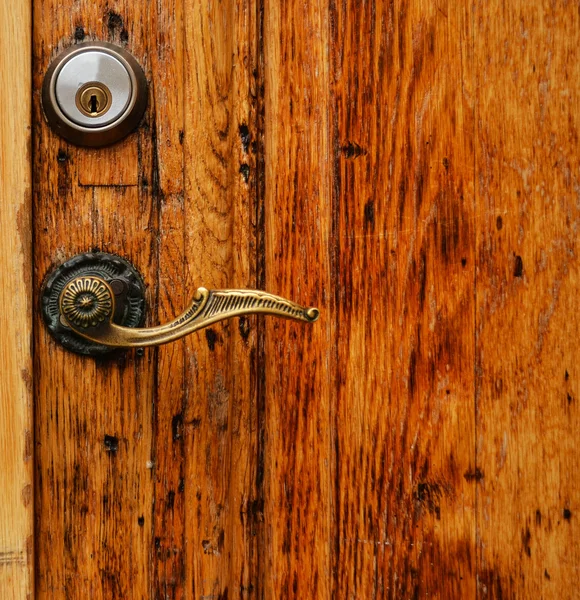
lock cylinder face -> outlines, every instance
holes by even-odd
[[[87,51],[76,55],[64,63],[55,78],[55,96],[61,110],[73,123],[92,128],[101,128],[122,118],[132,98],[132,84],[130,74],[124,65],[115,57],[107,53],[99,51]]]
[[[147,84],[144,73],[134,58],[124,49],[105,42],[88,42],[77,45],[58,56],[49,67],[44,80],[42,97],[44,110],[49,124],[60,135],[69,141],[78,145],[95,147],[111,144],[123,138],[137,126],[143,115],[147,104]]]
[[[95,119],[102,116],[108,111],[111,106],[112,95],[107,86],[101,82],[91,82],[82,86],[76,93],[76,107],[85,115]]]

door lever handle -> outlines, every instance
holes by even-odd
[[[183,313],[168,323],[150,328],[138,328],[135,323],[143,317],[129,314],[138,310],[140,303],[142,311],[144,289],[141,279],[130,263],[119,257],[99,253],[79,255],[55,271],[48,279],[43,292],[43,304],[45,319],[52,333],[59,339],[58,332],[67,334],[69,343],[71,332],[94,349],[94,343],[100,348],[100,352],[82,351],[60,339],[69,349],[86,354],[103,353],[102,349],[141,347],[165,344],[225,319],[252,314],[266,314],[311,323],[319,318],[319,309],[304,307],[284,298],[258,290],[209,290],[200,286]],[[55,309],[58,309],[58,323],[55,327]]]
[[[115,296],[109,284],[99,276],[80,277],[74,279],[66,285],[60,296],[60,308],[62,317],[74,332],[87,339],[107,346],[123,348],[153,346],[171,342],[219,321],[229,318],[259,313],[309,322],[315,322],[320,312],[315,308],[305,308],[281,297],[257,290],[239,290],[235,289],[210,291],[202,287],[198,288],[186,310],[172,321],[160,326],[148,328],[133,328],[116,325],[113,321],[115,310]]]

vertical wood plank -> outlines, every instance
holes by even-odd
[[[331,166],[329,142],[330,89],[328,4],[322,0],[308,3],[290,1],[281,3],[268,0],[264,3],[264,70],[265,264],[265,288],[321,309],[321,321],[309,326],[277,320],[266,320],[264,344],[264,373],[261,391],[263,414],[260,451],[263,463],[264,524],[261,528],[260,579],[259,598],[329,598],[331,591],[331,439],[329,423],[333,390],[333,334],[331,253]]]
[[[256,3],[252,0],[211,3],[199,0],[191,0],[184,11],[185,87],[185,246],[187,290],[191,295],[197,287],[256,287],[254,262],[255,244],[255,159],[252,153],[256,117],[254,72],[257,60]],[[187,386],[183,419],[186,459],[185,495],[189,503],[186,515],[186,576],[189,598],[255,597],[256,586],[256,537],[254,533],[256,461],[255,319],[237,319],[216,325],[188,338],[185,371]]]
[[[184,126],[184,54],[183,17],[184,3],[180,0],[166,2],[152,4],[148,36],[151,44],[152,93],[151,98],[153,103],[151,128],[154,135],[151,178],[147,183],[160,203],[159,236],[151,241],[158,244],[158,272],[154,282],[157,287],[158,302],[157,323],[171,321],[186,305],[188,292],[185,288],[185,249],[184,152],[183,148]],[[186,598],[185,535],[185,517],[187,501],[185,493],[185,467],[183,406],[186,400],[188,383],[185,374],[185,342],[181,341],[158,348],[154,428],[155,435],[154,450],[155,503],[153,544],[154,572],[154,598],[166,600],[179,600]]]
[[[346,598],[467,598],[475,596],[475,520],[474,342],[473,278],[474,274],[473,145],[471,23],[467,3],[448,1],[435,4],[419,0],[411,2],[337,2],[333,14],[333,70],[336,104],[333,126],[338,261],[335,281],[338,309],[336,442],[334,595]]]
[[[35,411],[36,445],[37,598],[151,599],[154,578],[152,567],[154,490],[152,473],[153,413],[156,350],[123,354],[99,360],[76,356],[60,348],[47,332],[35,310]],[[46,273],[75,254],[93,249],[120,254],[133,262],[149,284],[157,275],[157,248],[151,241],[158,231],[158,208],[151,182],[153,137],[148,113],[140,130],[114,149],[102,149],[96,161],[95,151],[73,147],[54,135],[45,123],[39,100],[39,91],[50,60],[64,48],[86,39],[102,39],[127,46],[149,73],[146,48],[147,3],[123,2],[36,2],[34,6],[34,194],[35,290],[37,295]],[[149,324],[155,317],[156,296],[154,283],[146,300],[151,308]],[[112,164],[121,161],[120,147],[127,151],[124,167],[115,169]]]
[[[32,333],[32,222],[30,144],[31,110],[31,3],[2,0],[0,4],[0,88],[6,92],[4,100],[0,104],[0,213],[0,271],[3,275],[0,293],[0,355],[2,359],[2,375],[0,379],[0,453],[2,457],[2,474],[0,486],[0,596],[8,600],[24,600],[34,596],[33,560],[33,504]]]
[[[577,3],[515,2],[475,2],[475,44],[477,83],[476,111],[477,229],[477,407],[478,551],[477,562],[479,598],[576,598],[580,551],[578,546],[580,497],[577,476],[580,465],[577,443],[580,351],[577,340],[580,323],[578,309],[579,262],[578,229],[580,222],[579,178],[580,26]]]

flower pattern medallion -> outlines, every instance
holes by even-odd
[[[103,281],[95,277],[84,277],[71,281],[62,292],[61,305],[62,311],[67,321],[83,328],[94,327],[105,320],[111,315],[113,307],[112,296],[110,289]]]

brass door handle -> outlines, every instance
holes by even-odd
[[[224,319],[246,315],[260,313],[310,322],[316,321],[320,312],[315,308],[305,308],[281,297],[256,290],[218,290],[210,291],[202,287],[198,288],[191,302],[184,312],[172,321],[160,326],[148,328],[133,328],[116,325],[113,321],[115,309],[115,296],[109,284],[99,276],[80,277],[74,279],[66,285],[60,296],[60,308],[62,317],[74,332],[87,339],[107,346],[128,348],[158,345],[170,342]]]
[[[43,290],[42,298],[44,319],[53,335],[69,349],[85,354],[102,354],[111,349],[150,346],[168,343],[224,319],[252,314],[265,314],[312,323],[318,319],[319,309],[303,307],[287,299],[258,290],[208,290],[202,287],[198,288],[185,311],[169,323],[152,328],[140,328],[136,326],[142,320],[144,291],[142,280],[130,263],[119,257],[102,253],[80,255],[68,261],[49,276]]]

